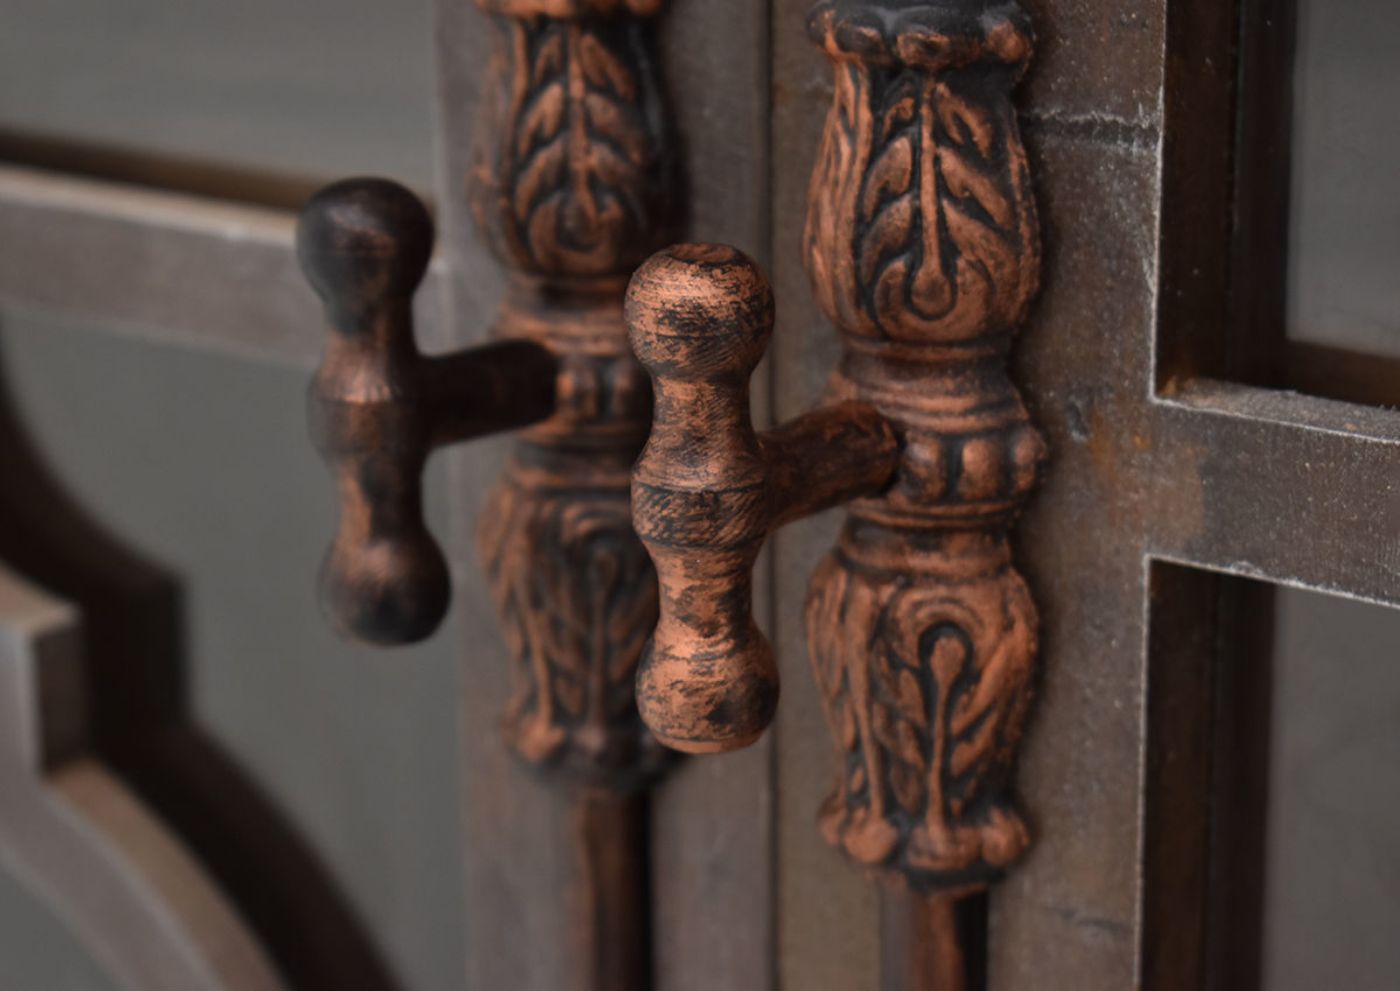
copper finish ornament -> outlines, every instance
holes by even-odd
[[[493,328],[494,343],[440,358],[421,356],[412,340],[411,299],[432,251],[432,222],[412,194],[384,180],[351,180],[325,189],[306,207],[298,233],[304,268],[325,303],[332,334],[311,391],[312,435],[340,481],[341,527],[323,570],[323,603],[342,631],[375,643],[421,640],[437,627],[447,607],[449,582],[445,559],[423,524],[420,475],[429,452],[440,445],[511,428],[527,427],[479,525],[478,543],[520,685],[502,721],[506,742],[527,761],[572,784],[571,845],[578,854],[568,966],[581,990],[648,988],[645,804],[637,792],[661,766],[663,752],[642,724],[634,704],[634,672],[658,611],[655,572],[629,521],[629,468],[646,438],[651,402],[649,383],[627,348],[622,306],[627,274],[668,236],[674,212],[671,162],[650,23],[663,0],[477,0],[496,31],[467,191],[479,229],[509,273],[509,288]]]
[[[648,19],[662,5],[656,0],[479,0],[496,32],[468,193],[479,228],[509,272],[509,289],[492,331],[498,342],[437,359],[420,355],[412,339],[411,300],[431,254],[433,232],[427,212],[408,191],[385,180],[348,180],[321,191],[304,209],[298,246],[309,278],[324,300],[332,333],[311,393],[312,436],[338,477],[342,506],[339,531],[322,573],[322,601],[335,624],[350,636],[376,643],[409,643],[433,633],[447,609],[449,581],[445,558],[423,522],[420,475],[427,456],[437,446],[503,430],[527,426],[506,477],[489,502],[477,538],[509,645],[519,665],[521,687],[505,718],[505,736],[532,764],[565,765],[593,784],[631,789],[656,767],[660,752],[635,715],[634,670],[657,611],[653,567],[629,524],[628,469],[645,439],[650,409],[649,384],[626,347],[621,311],[627,274],[668,234],[673,213],[672,168]]]
[[[497,337],[539,342],[560,360],[554,414],[525,433],[479,524],[478,543],[506,635],[520,670],[520,687],[505,717],[506,739],[529,762],[565,764],[598,784],[627,789],[655,768],[662,753],[637,717],[633,687],[637,663],[657,610],[654,570],[630,523],[628,472],[646,437],[651,405],[649,384],[627,348],[621,307],[628,274],[670,233],[673,214],[671,160],[648,15],[659,12],[659,0],[481,1],[483,9],[496,12],[497,41],[468,190],[478,227],[511,273],[509,294],[495,325]]]
[[[751,619],[751,567],[764,538],[780,524],[850,499],[849,515],[839,543],[812,578],[806,613],[808,644],[837,749],[837,785],[819,816],[824,835],[853,860],[938,903],[982,888],[1025,851],[1030,838],[1007,793],[1008,776],[1028,710],[1037,645],[1037,615],[1029,590],[1012,563],[1009,529],[1036,482],[1046,450],[1005,370],[1012,339],[1037,289],[1041,253],[1028,167],[1010,95],[1032,52],[1029,20],[1015,3],[980,0],[934,3],[830,1],[816,4],[808,30],[834,64],[835,92],[810,191],[803,256],[818,300],[841,333],[845,351],[822,407],[774,430],[755,435],[748,414],[747,381],[763,352],[772,323],[772,297],[762,273],[734,249],[696,245],[662,251],[636,273],[627,301],[632,346],[653,377],[656,397],[653,432],[632,479],[635,525],[656,561],[662,592],[660,623],[639,671],[638,704],[660,740],[693,752],[729,750],[752,742],[770,721],[778,692],[771,650]],[[936,904],[916,914],[947,930],[955,913]],[[959,969],[958,952],[924,954],[928,968]]]

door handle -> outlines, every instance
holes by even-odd
[[[439,358],[422,355],[414,339],[411,301],[427,269],[433,242],[433,224],[424,206],[404,187],[383,179],[350,179],[317,192],[303,210],[298,227],[298,252],[305,274],[325,303],[329,331],[326,348],[310,389],[308,411],[313,441],[335,475],[341,502],[337,534],[323,565],[320,584],[323,609],[344,634],[373,644],[413,643],[434,633],[448,609],[450,580],[446,558],[423,521],[421,474],[429,453],[438,446],[536,423],[551,415],[556,405],[557,356],[533,341],[502,341]]]
[[[648,254],[671,239],[676,204],[673,157],[651,22],[665,0],[477,0],[494,33],[467,191],[478,230],[507,271],[508,288],[492,329],[496,342],[441,357],[424,357],[412,341],[411,299],[431,255],[432,227],[425,210],[408,191],[383,180],[349,180],[317,193],[302,213],[297,240],[306,273],[324,303],[331,333],[310,393],[311,433],[339,482],[340,528],[322,571],[322,603],[337,627],[354,638],[385,644],[418,641],[436,629],[448,607],[449,579],[445,558],[423,524],[420,472],[433,448],[508,429],[525,428],[479,522],[478,547],[520,686],[503,717],[503,736],[516,753],[570,787],[577,890],[563,892],[575,930],[561,944],[575,988],[626,989],[647,987],[645,802],[636,794],[661,769],[663,752],[642,724],[633,703],[635,667],[658,610],[654,571],[630,521],[629,469],[646,438],[651,407],[650,384],[627,347],[622,308],[628,275]]]
[[[772,331],[773,298],[761,271],[739,251],[721,246],[686,246],[659,253],[637,271],[628,293],[627,314],[633,349],[653,378],[656,400],[651,437],[633,472],[634,524],[656,563],[661,589],[660,619],[638,673],[638,707],[659,739],[692,752],[725,751],[752,743],[772,718],[778,689],[772,654],[751,619],[751,568],[760,546],[774,527],[838,503],[850,503],[839,543],[812,577],[806,608],[807,645],[839,756],[838,786],[819,814],[823,835],[850,858],[915,895],[915,916],[931,927],[886,987],[963,987],[957,940],[948,938],[956,899],[985,887],[1026,850],[1030,835],[1008,794],[1008,776],[1031,698],[1038,620],[1030,591],[1012,563],[1009,530],[1037,481],[1047,451],[1007,373],[1008,351],[1038,287],[1040,248],[1029,170],[1010,96],[1032,53],[1030,20],[1014,3],[824,0],[811,13],[808,32],[833,62],[836,86],[810,189],[803,251],[814,294],[841,334],[844,353],[821,406],[772,431],[753,431],[746,386]]]

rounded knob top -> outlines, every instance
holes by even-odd
[[[434,234],[433,223],[424,205],[407,188],[386,179],[355,178],[334,183],[315,194],[301,211],[297,231],[298,255],[307,278],[323,299],[351,305],[370,303],[387,298],[411,296],[423,278],[431,256]]]
[[[748,377],[761,360],[774,326],[774,300],[769,282],[756,263],[743,252],[726,245],[692,244],[673,246],[654,255],[636,271],[628,288],[625,310],[631,346],[638,359],[652,374],[672,378],[694,378],[730,374]]]

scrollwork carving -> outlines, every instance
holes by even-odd
[[[526,432],[504,481],[491,495],[477,538],[519,677],[519,688],[503,719],[503,732],[514,750],[533,765],[563,767],[592,784],[626,792],[659,767],[661,750],[642,725],[634,704],[634,677],[641,649],[657,615],[656,574],[630,523],[627,470],[645,439],[651,404],[647,380],[626,348],[621,299],[626,274],[669,235],[673,212],[672,166],[649,20],[664,5],[658,0],[478,0],[498,31],[468,189],[479,228],[512,275],[512,288],[496,322],[495,335],[544,344],[559,359],[555,415]]]
[[[1039,234],[1028,164],[1010,95],[1032,52],[1029,22],[1015,3],[826,0],[809,19],[809,32],[832,60],[836,88],[811,186],[804,252],[816,298],[847,341],[847,357],[832,383],[833,399],[868,401],[902,428],[903,454],[895,484],[879,496],[855,502],[840,544],[813,578],[807,610],[808,640],[838,754],[837,787],[820,815],[824,834],[858,863],[891,871],[919,890],[960,892],[982,887],[1025,851],[1030,836],[1006,793],[1010,767],[1030,707],[1038,621],[1029,589],[1010,561],[1009,528],[1036,482],[1046,449],[1005,371],[1005,352],[1039,285]]]

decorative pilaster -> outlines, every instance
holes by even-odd
[[[917,890],[961,894],[984,886],[1026,849],[1030,837],[1007,792],[1008,774],[1031,699],[1038,619],[1029,590],[1013,565],[1008,531],[1036,482],[1046,450],[1006,372],[1007,354],[1038,286],[1040,251],[1028,166],[1010,97],[1033,51],[1029,20],[1016,3],[826,0],[810,16],[809,33],[833,62],[836,89],[811,187],[804,252],[815,295],[846,341],[845,359],[832,380],[832,399],[867,401],[898,427],[904,450],[892,487],[853,504],[839,545],[812,579],[807,610],[808,641],[836,745],[838,782],[819,819],[825,836],[858,863],[893,874]]]
[[[638,719],[633,699],[634,672],[657,611],[654,571],[631,526],[627,472],[646,438],[651,403],[648,382],[627,349],[621,301],[630,270],[674,233],[673,169],[653,42],[653,22],[663,0],[477,0],[493,18],[497,34],[468,191],[479,229],[510,274],[510,291],[496,322],[497,337],[535,340],[557,356],[560,366],[556,414],[522,435],[507,473],[479,523],[478,541],[508,642],[519,668],[519,689],[503,720],[509,744],[531,764],[566,767],[594,785],[630,790],[658,765],[661,751]]]

